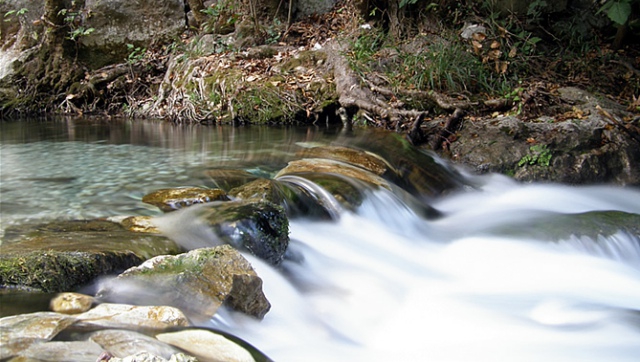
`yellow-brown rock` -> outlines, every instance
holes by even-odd
[[[143,202],[156,206],[165,212],[175,210],[195,204],[217,201],[228,201],[229,199],[225,191],[218,189],[211,189],[196,187],[183,187],[181,188],[174,188],[160,189],[146,195],[142,199]]]

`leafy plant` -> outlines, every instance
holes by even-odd
[[[527,165],[538,165],[548,167],[550,163],[552,156],[551,152],[546,145],[534,145],[529,148],[530,153],[522,157],[518,163],[518,166],[521,167]]]
[[[209,21],[204,25],[203,30],[206,33],[219,33],[226,28],[231,28],[240,20],[242,15],[235,1],[229,0],[219,0],[213,5],[204,9],[200,10],[202,13],[210,17]]]
[[[640,1],[637,0],[607,0],[600,8],[597,13],[606,12],[606,15],[615,23],[619,25],[624,25],[629,18],[632,12],[632,4]]]
[[[145,48],[137,47],[132,44],[127,44],[127,47],[129,51],[129,55],[127,57],[127,63],[131,64],[135,64],[143,59],[146,53],[147,49]]]
[[[63,21],[69,28],[67,39],[74,41],[76,41],[80,38],[89,35],[95,31],[95,28],[91,27],[88,28],[83,25],[82,24],[85,18],[89,16],[89,11],[86,11],[86,13],[82,13],[74,10],[75,5],[75,1],[72,1],[72,9],[61,9],[57,14],[64,17]]]
[[[8,11],[4,14],[5,22],[11,21],[11,16],[14,15],[19,17],[25,15],[28,11],[28,9],[26,8],[22,8],[17,10],[12,10]]]
[[[93,28],[86,28],[82,26],[79,27],[74,29],[68,33],[68,39],[75,41],[79,38],[85,36],[89,35],[96,30]]]

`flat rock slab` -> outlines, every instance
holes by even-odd
[[[183,250],[176,243],[165,237],[154,234],[130,232],[117,223],[100,220],[60,221],[39,225],[24,225],[7,231],[0,258],[0,286],[48,292],[56,292],[71,291],[92,281],[99,276],[118,273],[156,255],[177,254]]]

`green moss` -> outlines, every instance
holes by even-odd
[[[0,258],[0,286],[35,289],[47,292],[54,292],[71,291],[88,283],[98,276],[115,272],[140,263],[142,259],[131,252],[123,252],[119,253],[113,252],[105,253],[99,258],[89,253],[77,252],[59,252],[50,250],[44,252],[40,251],[16,254],[17,253],[3,254]]]

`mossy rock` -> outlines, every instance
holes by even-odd
[[[260,178],[235,188],[229,191],[229,195],[242,200],[265,201],[280,205],[283,201],[283,193],[278,183],[270,179]]]
[[[390,169],[385,160],[371,153],[352,148],[332,146],[326,146],[322,147],[316,147],[306,148],[298,152],[298,155],[303,158],[325,158],[344,162],[367,170],[381,176],[387,172]]]
[[[202,216],[212,228],[217,236],[226,243],[238,249],[247,251],[273,265],[279,265],[283,259],[289,243],[289,223],[283,208],[270,202],[244,202],[228,202],[220,203],[202,210]]]
[[[320,158],[309,158],[292,161],[274,177],[277,178],[288,175],[315,173],[335,174],[358,180],[376,186],[391,189],[390,184],[381,177],[365,169],[343,162],[330,159]]]
[[[71,291],[92,281],[99,276],[117,273],[156,255],[175,254],[183,250],[175,243],[163,236],[131,232],[116,223],[100,220],[86,221],[57,221],[40,225],[25,225],[8,229],[6,235],[10,237],[3,243],[0,258],[0,287],[16,288],[47,292]]]
[[[117,277],[103,284],[97,294],[97,299],[124,303],[174,306],[186,312],[189,316],[200,319],[207,319],[214,315],[217,309],[224,304],[236,310],[261,319],[270,309],[270,305],[262,291],[262,281],[257,275],[248,261],[236,250],[227,244],[218,247],[196,249],[186,253],[174,256],[165,255],[152,258],[139,266],[128,269]]]
[[[174,188],[160,189],[146,195],[142,199],[143,202],[156,206],[165,212],[175,210],[195,204],[217,201],[226,201],[230,199],[222,189],[209,189],[197,187],[182,187],[180,188]]]

